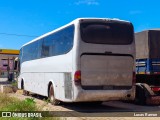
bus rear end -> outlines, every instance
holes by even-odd
[[[135,96],[135,90],[134,85],[135,81],[134,62],[135,52],[134,33],[132,23],[113,19],[80,19],[78,28],[77,33],[77,39],[75,39],[75,44],[77,44],[75,60],[74,87],[74,101],[98,101],[119,100],[133,100]]]

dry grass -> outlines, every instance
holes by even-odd
[[[0,110],[3,111],[10,111],[8,112],[13,111],[40,111],[36,105],[36,103],[33,98],[27,98],[24,100],[20,100],[14,97],[10,97],[6,94],[4,94],[0,93]],[[41,120],[41,119],[48,120],[53,120],[53,118],[19,118],[15,117],[17,118],[9,118],[9,120]],[[8,120],[7,118],[0,118],[0,120]],[[54,120],[59,120],[58,118],[54,118]]]

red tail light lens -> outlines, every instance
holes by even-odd
[[[76,71],[74,75],[74,79],[75,85],[81,85],[81,71]]]
[[[156,92],[160,91],[160,87],[152,87],[152,89],[151,87],[152,91]]]

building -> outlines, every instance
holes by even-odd
[[[18,58],[19,52],[19,50],[7,49],[0,49],[0,78],[9,78],[9,79],[13,76],[14,70],[14,60],[17,56]]]

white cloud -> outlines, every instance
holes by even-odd
[[[77,5],[82,5],[80,4],[91,5],[99,5],[99,2],[95,0],[80,0],[74,3]]]

